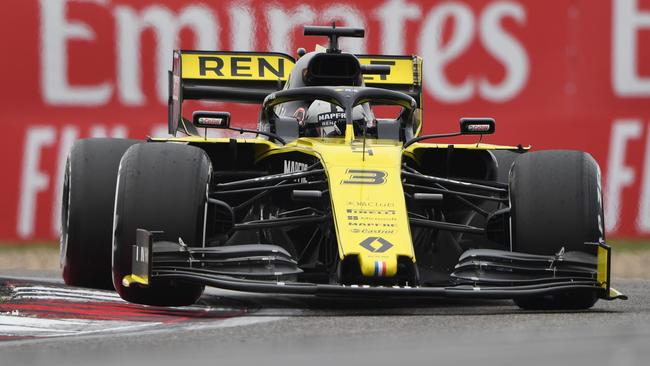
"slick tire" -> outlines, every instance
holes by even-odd
[[[129,147],[141,141],[135,140],[108,138],[92,138],[76,141],[72,147],[66,162],[62,194],[61,217],[60,254],[63,280],[67,285],[101,289],[113,289],[111,271],[111,253],[112,227],[116,181],[119,163],[122,156]]]
[[[169,143],[145,143],[131,147],[124,155],[121,162],[118,177],[114,222],[113,253],[113,284],[121,297],[130,302],[149,305],[166,306],[180,306],[193,304],[202,294],[204,287],[200,285],[170,280],[151,279],[148,287],[133,286],[126,288],[122,282],[124,276],[132,273],[132,246],[135,242],[137,228],[164,233],[155,235],[155,241],[169,241],[178,242],[179,238],[191,246],[201,246],[203,238],[204,214],[207,200],[206,196],[212,170],[211,163],[204,151],[196,147]]]
[[[591,155],[583,152],[563,150],[550,150],[523,154],[516,159],[512,167],[509,180],[511,207],[511,238],[513,251],[533,254],[554,255],[564,246],[565,251],[578,251],[596,255],[597,248],[583,243],[604,241],[604,219],[599,167]],[[530,297],[515,299],[516,304],[525,309],[586,309],[592,307],[597,300],[597,294],[593,291],[573,291],[544,297]]]

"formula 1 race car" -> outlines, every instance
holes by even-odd
[[[305,26],[305,35],[328,36],[330,45],[309,53],[299,48],[297,60],[280,53],[175,51],[169,81],[169,134],[179,137],[151,138],[146,141],[119,139],[88,139],[78,141],[71,150],[66,167],[63,195],[61,258],[64,280],[68,285],[115,289],[125,301],[154,305],[185,305],[195,303],[206,286],[242,291],[333,296],[512,299],[525,309],[586,309],[600,299],[625,298],[610,286],[610,247],[605,244],[600,172],[596,161],[585,152],[560,150],[531,152],[521,146],[495,146],[481,143],[442,145],[421,142],[440,137],[493,134],[496,127],[492,118],[461,118],[459,133],[422,135],[422,61],[418,56],[353,55],[339,50],[339,37],[364,37],[364,30],[332,26]],[[196,110],[186,120],[182,104],[189,99],[262,104],[257,129],[231,128],[229,112]],[[215,128],[249,134],[248,138],[208,137]]]

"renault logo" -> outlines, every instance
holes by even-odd
[[[388,250],[393,247],[393,244],[386,240],[380,237],[368,237],[359,244],[361,246],[365,249],[371,252],[376,253],[382,253]]]

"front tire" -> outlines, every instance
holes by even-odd
[[[61,210],[60,258],[64,282],[68,285],[100,289],[113,289],[111,271],[111,253],[112,227],[116,181],[119,163],[122,156],[127,149],[140,141],[136,140],[109,138],[91,138],[77,141],[71,149],[66,164]]]
[[[207,192],[212,170],[210,160],[203,150],[191,146],[169,143],[147,143],[134,146],[125,153],[120,165],[116,198],[114,221],[113,256],[113,284],[122,298],[130,302],[150,305],[167,306],[179,306],[193,304],[201,296],[204,287],[200,285],[168,280],[151,279],[148,287],[124,287],[122,283],[124,276],[132,273],[132,247],[136,239],[136,229],[140,228],[152,231],[164,231],[155,237],[156,241],[169,241],[178,242],[180,237],[189,246],[202,246]]]
[[[533,254],[552,255],[564,248],[565,252],[578,251],[593,255],[595,261],[597,248],[583,243],[604,241],[603,209],[599,167],[591,155],[583,152],[563,150],[550,150],[523,154],[516,159],[510,172],[511,226],[511,243],[513,251]],[[593,290],[562,293],[541,297],[530,297],[515,299],[516,304],[525,309],[586,309],[592,307],[599,298]]]

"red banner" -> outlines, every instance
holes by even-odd
[[[277,51],[294,55],[297,47],[313,49],[317,40],[301,36],[302,25],[336,23],[366,28],[366,40],[342,40],[342,47],[355,53],[418,54],[424,58],[425,132],[457,131],[460,116],[491,116],[497,119],[497,133],[483,141],[494,143],[531,145],[536,149],[556,148],[585,150],[594,156],[602,168],[606,199],[606,223],[609,237],[650,237],[650,0],[458,1],[368,0],[347,3],[332,1],[239,1],[31,0],[15,2],[0,17],[4,53],[0,56],[2,113],[0,121],[6,134],[1,149],[4,173],[0,186],[0,240],[51,240],[58,237],[61,181],[67,152],[75,139],[91,136],[127,136],[136,138],[166,134],[167,73],[174,48]],[[253,127],[259,107],[218,104],[215,108],[232,111],[234,125]]]

